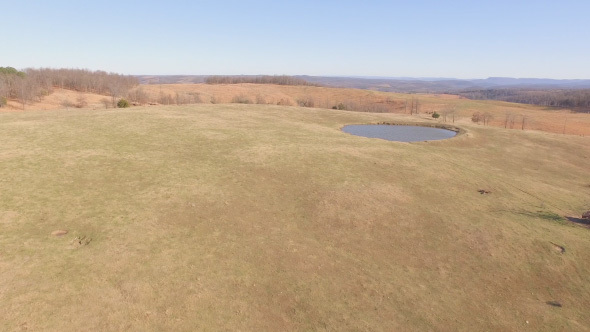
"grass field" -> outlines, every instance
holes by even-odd
[[[585,137],[460,124],[466,133],[450,140],[407,144],[352,136],[338,130],[345,124],[408,121],[417,119],[405,115],[364,113],[266,105],[204,105],[134,108],[122,110],[67,110],[0,113],[0,330],[19,331],[109,330],[114,331],[324,330],[328,331],[481,330],[590,330],[590,229],[563,217],[578,217],[590,207],[590,137]],[[68,230],[64,236],[51,235],[55,230]]]
[[[429,118],[434,111],[442,114],[438,121],[452,123],[454,117],[457,122],[471,122],[474,113],[487,114],[489,118],[488,125],[516,129],[536,130],[554,133],[584,136],[590,136],[590,113],[574,113],[568,110],[489,100],[468,100],[455,95],[433,94],[413,94],[391,93],[367,90],[305,86],[285,86],[266,84],[225,84],[221,85],[199,84],[152,84],[139,86],[132,91],[130,95],[143,94],[144,103],[150,103],[157,107],[164,105],[194,103],[212,104],[231,103],[247,103],[252,104],[293,106],[302,105],[313,108],[331,109],[340,105],[351,111],[400,114],[410,115],[413,102],[419,104],[417,117]],[[88,109],[105,109],[104,100],[109,101],[112,97],[61,89],[56,90],[38,102],[25,105],[25,110],[54,110],[64,108],[65,103],[75,105],[82,99]],[[22,110],[22,105],[16,100],[10,100],[7,108],[0,109],[0,111],[9,111]],[[133,97],[128,97],[133,102]]]

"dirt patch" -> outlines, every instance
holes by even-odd
[[[483,195],[486,194],[491,194],[492,192],[492,191],[484,189],[479,189],[478,192]]]
[[[52,232],[51,235],[58,237],[64,236],[64,235],[68,234],[68,230],[56,230]]]
[[[566,252],[565,247],[564,247],[552,242],[550,242],[553,247],[557,252],[562,254]]]
[[[0,224],[8,224],[13,222],[17,219],[18,215],[18,213],[13,211],[3,211],[5,212],[0,212]]]
[[[77,249],[84,246],[88,245],[92,240],[93,239],[84,235],[82,236],[77,236],[70,242],[69,249]]]

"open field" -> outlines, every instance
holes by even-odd
[[[475,331],[488,330],[590,331],[590,228],[561,217],[577,217],[590,206],[590,137],[515,130],[460,123],[467,133],[450,140],[407,144],[351,136],[338,130],[346,124],[417,120],[409,115],[377,114],[267,105],[203,104],[186,106],[156,106],[111,110],[61,110],[0,113],[0,275],[0,330],[17,331],[109,330],[113,331],[324,330],[338,331],[453,330]],[[68,230],[64,236],[51,235],[55,230]]]
[[[437,121],[451,123],[454,116],[456,123],[470,123],[474,113],[487,114],[490,126],[505,127],[515,129],[536,130],[564,134],[590,136],[590,113],[572,113],[567,110],[552,109],[536,106],[498,101],[469,100],[454,95],[434,94],[402,94],[367,90],[303,86],[286,86],[259,84],[239,84],[219,85],[197,84],[161,84],[159,85],[141,85],[130,93],[140,92],[145,97],[143,103],[167,104],[214,103],[243,103],[294,106],[305,104],[314,108],[330,109],[341,104],[348,110],[366,112],[389,112],[399,114],[411,114],[412,100],[419,104],[417,118],[428,118],[433,111],[444,115]],[[47,110],[64,108],[64,103],[77,104],[80,97],[87,103],[86,108],[95,109],[105,108],[103,101],[111,97],[87,93],[83,94],[68,90],[56,89],[56,91],[37,103],[26,105],[25,109],[34,110]],[[9,109],[20,110],[23,106],[16,101],[9,101]]]

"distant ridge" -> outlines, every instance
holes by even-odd
[[[549,90],[556,89],[590,89],[590,79],[562,79],[493,77],[482,79],[429,78],[389,77],[353,77],[319,76],[297,75],[293,77],[299,78],[311,83],[331,87],[367,89],[388,92],[415,93],[458,93],[466,90],[497,89],[508,88]],[[141,84],[180,84],[203,83],[209,75],[136,75]],[[258,75],[241,75],[245,77],[254,77]]]
[[[367,89],[389,92],[422,93],[457,93],[465,90],[484,89],[514,88],[525,89],[590,89],[590,79],[586,80],[581,79],[577,80],[566,80],[535,78],[524,78],[492,77],[484,79],[465,79],[443,78],[377,78],[343,77],[303,76],[298,76],[308,81],[328,86]]]

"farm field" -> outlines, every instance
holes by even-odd
[[[434,122],[418,116],[388,113],[379,114],[287,106],[231,104],[161,105],[116,109],[53,110],[0,113],[0,291],[0,331],[125,330],[136,331],[301,330],[338,331],[453,330],[590,330],[590,230],[579,215],[590,208],[590,137],[513,129],[473,124],[466,114],[485,102],[456,105],[465,118],[457,123],[466,133],[445,141],[402,143],[352,136],[339,131],[346,124],[389,122]],[[422,97],[425,110],[466,100]],[[490,109],[499,111],[505,106],[490,101]],[[536,112],[532,106],[522,106],[524,112]]]

